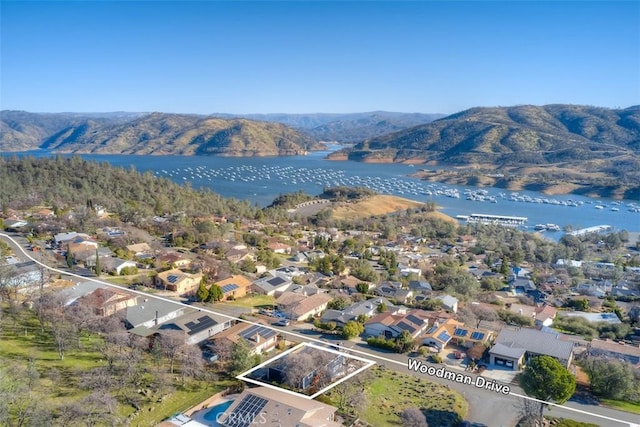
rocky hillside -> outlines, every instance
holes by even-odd
[[[324,147],[313,138],[281,124],[260,122],[244,119],[223,119],[204,116],[156,113],[125,117],[120,116],[80,115],[57,115],[2,111],[1,117],[2,134],[0,138],[0,151],[15,151],[41,148],[67,153],[135,154],[215,155],[238,156],[294,155]]]

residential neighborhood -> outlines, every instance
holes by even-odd
[[[582,375],[582,360],[621,360],[637,371],[640,358],[640,335],[637,328],[640,273],[614,264],[559,260],[555,263],[513,262],[506,256],[490,257],[474,236],[464,235],[450,243],[400,234],[392,241],[377,232],[357,232],[360,250],[341,255],[341,245],[353,245],[354,230],[298,230],[295,239],[283,234],[265,239],[263,249],[251,244],[261,238],[264,225],[238,222],[238,231],[225,233],[220,240],[188,248],[171,245],[171,236],[156,238],[130,226],[100,228],[94,235],[72,230],[33,238],[20,229],[41,218],[31,216],[28,220],[4,219],[13,237],[29,241],[25,249],[51,266],[104,282],[54,280],[40,265],[15,251],[4,257],[7,274],[3,275],[3,287],[28,297],[45,288],[61,292],[68,306],[89,310],[97,317],[121,319],[129,335],[146,341],[150,348],[162,342],[196,347],[203,361],[222,368],[234,363],[229,352],[242,346],[255,361],[273,358],[297,342],[300,333],[337,351],[364,351],[371,357],[388,350],[407,357],[423,357],[427,361],[515,385],[533,357],[550,356],[575,375]],[[326,426],[343,423],[345,414],[328,405],[310,408],[289,398],[290,413],[301,425],[320,416]],[[235,399],[232,407],[243,407],[244,400],[259,402],[267,413],[281,404],[282,392],[263,387],[247,389]],[[294,223],[273,228],[295,228]]]

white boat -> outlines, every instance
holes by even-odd
[[[537,224],[534,226],[534,230],[541,231],[546,230],[547,228],[547,226],[543,224]]]
[[[546,224],[546,229],[549,231],[559,231],[562,229],[557,224],[553,224],[549,223],[550,224]]]

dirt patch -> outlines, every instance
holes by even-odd
[[[560,184],[550,185],[544,189],[544,194],[551,195],[561,195],[573,193],[577,189],[581,187],[580,185],[567,183]]]
[[[355,202],[346,202],[338,204],[334,204],[333,217],[337,219],[349,219],[366,217],[378,215],[383,215],[412,208],[416,208],[420,207],[424,204],[411,200],[389,195],[377,195]]]

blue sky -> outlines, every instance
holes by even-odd
[[[354,112],[378,110],[449,114],[476,106],[565,103],[625,108],[640,103],[640,1],[501,2],[497,1],[331,2],[124,2],[41,2],[1,0],[0,55],[0,108],[42,112],[156,111],[182,113],[271,113]]]

